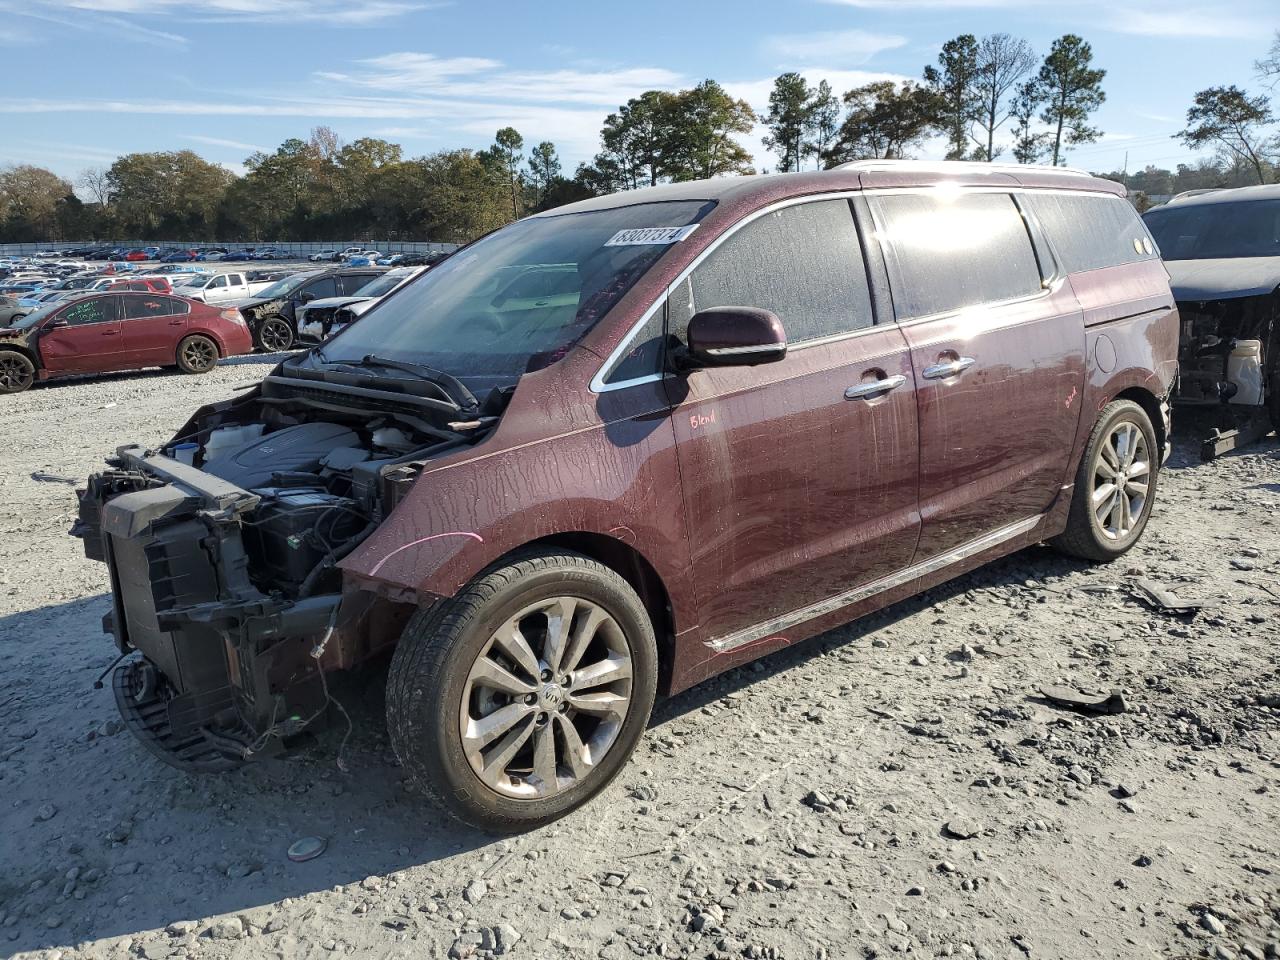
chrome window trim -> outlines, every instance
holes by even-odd
[[[777,210],[810,202],[906,194],[925,194],[939,188],[935,185],[902,187],[872,187],[799,196],[778,201],[750,214],[727,229],[688,265],[644,313],[599,367],[589,383],[590,392],[598,394],[664,380],[673,374],[661,372],[608,384],[603,380],[627,351],[636,337],[657,311],[665,306],[672,292],[712,253],[726,240],[751,222]],[[1072,194],[1088,196],[1111,196],[1121,200],[1125,198],[1107,191],[1070,188],[983,184],[958,186],[959,192],[1019,194],[1025,193]],[[981,304],[939,314],[894,321],[898,327],[954,316],[972,308],[994,308],[1041,299],[1058,292],[1066,279],[1061,274],[1053,279],[1048,287],[1028,296]],[[889,323],[885,322],[845,333],[789,345],[789,352],[863,335],[869,332],[888,327]],[[871,211],[876,230],[874,240],[879,243],[881,226],[875,212]],[[950,185],[954,181],[940,181]],[[882,244],[881,255],[885,256]]]

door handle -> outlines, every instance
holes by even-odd
[[[923,378],[932,380],[945,379],[955,376],[974,365],[977,361],[971,357],[960,357],[951,361],[938,363],[924,368],[921,373]]]
[[[105,330],[101,332],[101,336],[115,336],[119,334],[119,330]]]
[[[902,375],[895,375],[881,380],[864,382],[847,388],[844,393],[845,399],[852,399],[867,398],[893,390],[906,382],[906,377]]]
[[[180,326],[184,325],[186,321],[182,320],[171,320],[168,325],[175,326]]]

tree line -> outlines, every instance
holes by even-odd
[[[918,80],[874,82],[837,93],[826,79],[812,85],[796,71],[777,76],[762,114],[711,79],[680,91],[651,90],[629,100],[605,118],[596,155],[567,174],[552,140],[529,142],[514,127],[501,128],[485,150],[455,149],[407,158],[401,145],[368,136],[347,144],[328,126],[246,158],[242,177],[187,150],[126,154],[107,167],[85,170],[74,184],[42,168],[23,165],[0,170],[0,242],[126,237],[171,240],[303,241],[363,237],[464,242],[530,213],[600,194],[666,182],[757,173],[751,153],[737,139],[764,125],[764,143],[778,172],[834,166],[851,160],[909,158],[935,137],[945,140],[948,159],[994,161],[1009,153],[1017,163],[1064,163],[1070,149],[1102,137],[1091,118],[1105,101],[1105,70],[1094,65],[1091,45],[1073,33],[1057,38],[1041,58],[1024,39],[997,33],[982,37],[964,33],[944,43],[935,62],[924,66]],[[1224,187],[1245,176],[1257,183],[1273,178],[1279,145],[1269,98],[1231,86],[1201,90],[1187,114],[1187,127],[1175,135],[1190,149],[1215,148],[1215,162],[1179,169],[1178,178]],[[1280,33],[1269,56],[1257,64],[1258,77],[1273,89],[1280,83]]]

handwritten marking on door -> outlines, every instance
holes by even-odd
[[[691,430],[697,430],[712,425],[716,423],[716,413],[713,409],[709,414],[691,414],[689,418],[690,426]]]

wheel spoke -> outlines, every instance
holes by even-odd
[[[1132,517],[1130,507],[1130,499],[1121,493],[1118,497],[1120,513],[1120,525],[1119,532],[1122,536],[1127,535],[1131,528],[1132,524]]]
[[[611,715],[622,719],[625,715],[630,701],[629,697],[606,691],[601,691],[583,694],[570,694],[567,700],[569,706],[580,712],[596,715]]]
[[[1150,466],[1149,461],[1144,460],[1135,460],[1130,466],[1128,470],[1128,475],[1130,479],[1140,476],[1144,476],[1150,474]]]
[[[479,719],[473,719],[469,722],[466,738],[473,749],[483,748],[508,731],[519,722],[533,713],[534,708],[522,702],[506,705]]]
[[[561,664],[569,639],[574,617],[577,607],[577,601],[569,597],[560,597],[546,608],[547,624],[547,633],[543,653],[543,661],[552,672],[558,674],[561,670]]]
[[[494,635],[494,643],[532,678],[538,678],[541,672],[538,659],[520,629],[519,621],[513,619]]]
[[[1101,461],[1104,461],[1111,469],[1113,475],[1119,468],[1121,464],[1120,458],[1112,444],[1111,438],[1102,444],[1101,451]]]
[[[485,759],[481,778],[492,787],[496,787],[507,774],[507,768],[511,761],[523,747],[532,734],[535,726],[530,714],[526,712],[526,721],[518,728],[510,731],[497,745]]]
[[[631,662],[629,658],[612,652],[607,658],[596,663],[574,670],[570,687],[571,691],[576,694],[588,689],[630,678],[632,674]]]
[[[539,795],[545,796],[557,793],[559,788],[556,759],[554,724],[550,721],[534,728],[534,747],[533,772],[539,783]]]
[[[588,773],[592,765],[587,749],[571,720],[563,715],[557,714],[554,719],[564,743],[564,759],[574,779],[580,779]]]
[[[499,664],[486,657],[482,657],[472,669],[470,679],[481,686],[514,696],[522,696],[536,692],[536,684],[519,678]]]
[[[563,658],[560,669],[565,672],[574,670],[601,626],[611,618],[602,608],[593,606],[585,615],[579,618],[572,635],[569,646]]]
[[[1117,486],[1113,482],[1109,482],[1096,488],[1092,497],[1095,508],[1114,495]]]

